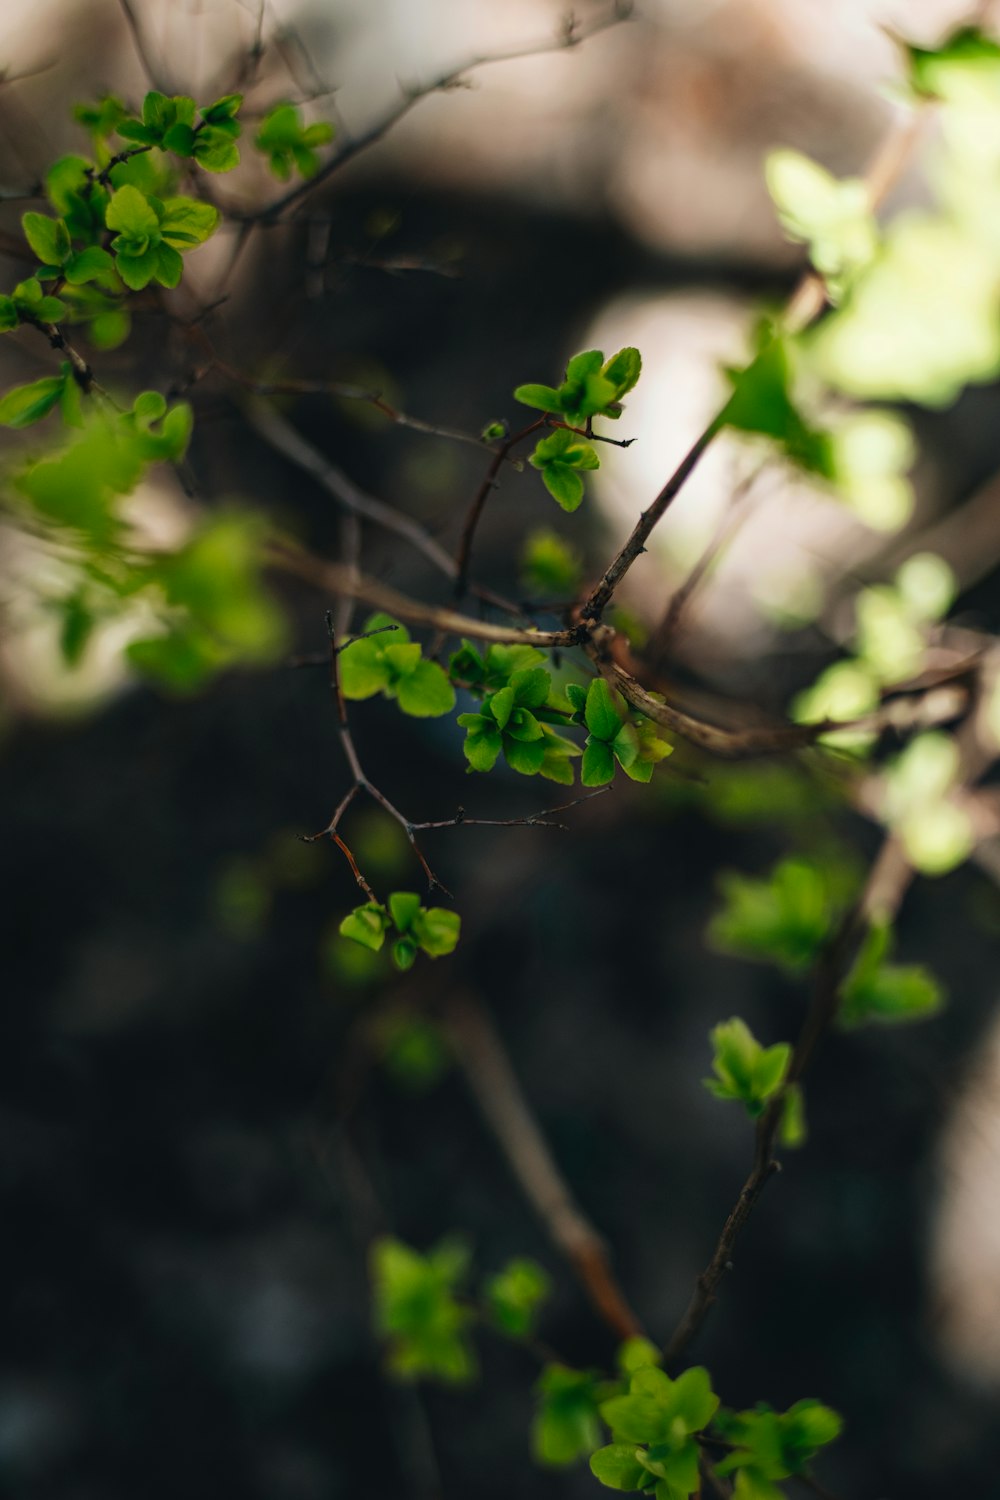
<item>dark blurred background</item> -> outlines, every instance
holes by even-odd
[[[567,815],[572,829],[459,829],[427,835],[426,850],[464,915],[458,954],[400,977],[335,936],[356,889],[336,850],[297,839],[322,826],[348,783],[322,666],[229,675],[192,700],[171,700],[123,677],[119,638],[98,643],[81,674],[63,670],[48,622],[18,585],[21,557],[11,537],[4,580],[2,860],[8,967],[0,1135],[5,1293],[0,1360],[0,1492],[20,1500],[255,1498],[592,1496],[587,1468],[546,1473],[530,1463],[531,1358],[483,1334],[481,1382],[468,1391],[397,1387],[385,1380],[371,1327],[365,1245],[386,1228],[421,1249],[460,1230],[484,1272],[525,1253],[545,1264],[558,1287],[542,1332],[567,1360],[607,1366],[614,1348],[522,1197],[433,1018],[462,993],[488,1006],[566,1180],[611,1245],[622,1282],[650,1330],[665,1337],[680,1314],[748,1166],[746,1120],[702,1090],[711,1025],[739,1013],[766,1039],[794,1033],[806,999],[802,986],[709,950],[704,937],[720,868],[762,871],[788,850],[874,850],[877,832],[810,792],[785,814],[754,818],[753,771],[698,765],[705,786],[667,775],[650,789],[627,785]],[[426,419],[473,430],[512,411],[515,383],[553,379],[576,348],[638,343],[648,367],[631,412],[640,443],[608,465],[604,486],[564,531],[599,566],[714,404],[718,361],[739,344],[757,306],[791,288],[800,254],[781,240],[760,177],[763,151],[791,143],[838,171],[860,171],[892,111],[876,87],[895,67],[880,22],[932,40],[958,5],[650,0],[642,17],[570,52],[482,70],[472,88],[426,99],[392,136],[334,180],[292,228],[257,236],[211,332],[230,364],[250,373],[362,381]],[[818,1396],[845,1414],[845,1436],[822,1462],[824,1481],[841,1498],[987,1495],[1000,1455],[1000,1039],[995,1018],[999,892],[980,867],[916,885],[900,919],[900,951],[936,970],[952,995],[942,1017],[909,1031],[833,1037],[808,1080],[809,1142],[768,1190],[693,1356],[708,1365],[727,1405]],[[543,4],[385,3],[266,12],[259,101],[317,92],[312,113],[364,126],[404,83],[552,32],[559,14]],[[829,502],[806,496],[809,523],[793,537],[783,522],[805,487],[779,483],[702,594],[678,646],[677,673],[777,712],[836,652],[812,625],[781,631],[758,587],[764,553],[793,581],[807,565],[838,581],[887,544]],[[252,432],[232,386],[196,375],[199,351],[151,306],[128,345],[101,361],[109,385],[188,389],[198,417],[185,482],[159,474],[135,505],[169,534],[195,505],[265,508],[326,556],[339,554],[339,518],[329,497]],[[7,71],[45,70],[0,88],[6,187],[24,186],[61,150],[80,149],[65,105],[106,88],[138,99],[145,85],[117,8],[53,3],[12,8],[3,25]],[[451,545],[484,466],[476,451],[396,428],[365,408],[314,397],[282,408],[309,440],[373,493],[409,509]],[[358,746],[373,779],[413,817],[517,817],[562,798],[511,774],[466,779],[452,721],[407,722],[379,699],[352,712]],[[1000,464],[996,391],[979,391],[919,424],[914,531],[954,512]],[[219,3],[139,9],[146,37],[177,86],[198,94],[253,42],[257,12]],[[681,506],[628,603],[650,619],[718,518],[736,459],[725,451]],[[532,472],[509,476],[489,507],[476,550],[480,581],[511,589],[523,531],[555,514]],[[368,806],[351,815],[352,845],[380,888],[417,887],[418,871],[398,827]],[[365,534],[366,568],[423,598],[443,589],[401,548]],[[299,653],[322,652],[324,598],[278,582]],[[999,626],[995,560],[979,552],[958,609],[985,629]],[[4,384],[30,377],[45,361],[22,344],[4,352]],[[190,298],[208,297],[220,268],[207,247]],[[897,189],[900,203],[925,192],[917,167]]]

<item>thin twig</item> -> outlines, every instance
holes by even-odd
[[[297,380],[259,381],[241,373],[219,359],[214,359],[214,369],[254,396],[331,396],[338,401],[360,401],[380,412],[399,428],[409,428],[413,432],[422,432],[431,438],[445,438],[452,443],[467,443],[475,449],[483,449],[488,445],[473,432],[464,432],[459,428],[448,428],[398,410],[387,402],[381,392],[335,380]]]
[[[562,828],[567,825],[550,821],[553,815],[589,801],[611,789],[610,787],[603,787],[597,790],[534,814],[508,819],[494,819],[468,818],[461,807],[453,819],[414,823],[409,826],[416,830],[421,830],[468,826],[513,827],[521,826],[532,827],[540,826]]]
[[[540,1217],[552,1241],[568,1260],[596,1311],[618,1339],[642,1334],[642,1326],[614,1276],[604,1241],[576,1203],[527,1104],[502,1043],[484,1006],[465,994],[451,1002],[448,1012],[448,1028],[457,1056],[478,1105],[497,1140],[517,1181]]]
[[[327,622],[330,639],[330,686],[337,713],[338,732],[342,748],[353,778],[352,785],[341,799],[327,826],[316,834],[304,836],[307,843],[329,837],[346,857],[356,881],[370,902],[376,900],[374,893],[365,879],[351,850],[339,831],[341,820],[359,792],[364,792],[380,805],[403,828],[427,879],[429,892],[440,888],[447,896],[451,894],[434,873],[419,847],[415,835],[416,825],[406,818],[364,772],[352,735],[340,679],[338,637],[332,613],[327,615]]]
[[[405,539],[418,550],[447,578],[455,579],[456,563],[444,547],[417,521],[364,491],[347,475],[307,441],[291,424],[266,402],[255,400],[247,403],[244,410],[248,422],[261,437],[291,462],[308,474],[342,505],[364,519]],[[513,616],[524,618],[524,612],[518,605],[489,590],[478,588],[474,592],[483,601]]]
[[[494,454],[486,475],[473,498],[467,514],[454,561],[455,588],[453,593],[459,602],[467,592],[473,540],[488,497],[497,486],[498,476],[511,451],[530,435],[546,424],[544,415],[502,442]]]

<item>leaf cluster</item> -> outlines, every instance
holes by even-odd
[[[778,1413],[764,1403],[749,1411],[720,1413],[716,1424],[721,1434],[735,1447],[716,1467],[716,1473],[722,1476],[735,1475],[734,1500],[783,1500],[784,1492],[775,1482],[801,1473],[819,1450],[836,1440],[842,1430],[842,1420],[836,1412],[814,1399],[808,1398],[797,1402],[784,1413]]]
[[[484,656],[469,641],[463,641],[460,651],[452,656],[449,667],[452,677],[483,698],[480,711],[460,714],[457,723],[466,730],[464,752],[470,771],[489,772],[502,754],[510,768],[524,775],[539,775],[561,784],[573,784],[572,758],[580,754],[578,746],[551,726],[566,723],[567,716],[554,693],[550,672],[538,664],[546,658],[531,646],[490,646]]]
[[[359,906],[341,920],[339,930],[341,935],[375,952],[380,951],[391,927],[395,927],[398,935],[393,944],[392,953],[394,962],[400,970],[410,969],[420,951],[432,958],[444,956],[454,951],[460,935],[461,919],[457,913],[444,908],[423,908],[418,895],[412,892],[395,892],[388,897],[388,909],[380,903],[371,901]]]
[[[339,652],[338,670],[341,690],[346,699],[360,701],[381,693],[384,698],[396,701],[403,712],[414,717],[437,717],[451,711],[455,705],[455,693],[444,671],[437,663],[424,658],[421,644],[412,641],[405,627],[384,613],[377,613],[366,621],[363,635],[347,643]]]
[[[326,145],[334,138],[334,128],[329,122],[321,121],[305,126],[300,108],[293,104],[283,102],[276,105],[266,114],[254,139],[255,146],[267,156],[271,172],[281,181],[287,181],[296,169],[305,180],[315,176],[320,164],[316,148]]]
[[[240,153],[235,143],[241,132],[241,124],[236,118],[244,97],[237,93],[227,94],[197,111],[201,118],[196,121],[196,101],[188,96],[167,96],[156,90],[146,93],[140,117],[128,116],[116,122],[113,128],[123,138],[146,147],[156,147],[186,158],[193,158],[203,169],[213,173],[227,172],[239,165]]]
[[[637,384],[641,371],[641,356],[635,348],[624,348],[606,362],[602,351],[592,350],[577,354],[569,361],[563,382],[557,387],[531,383],[518,386],[514,392],[515,399],[564,424],[538,442],[528,462],[538,469],[549,492],[564,510],[574,512],[583,500],[584,489],[583,472],[601,467],[596,449],[586,440],[595,417],[617,420],[622,411],[621,399]]]
[[[643,1366],[631,1375],[627,1392],[600,1403],[600,1414],[612,1431],[612,1443],[594,1452],[589,1463],[594,1474],[607,1487],[622,1491],[642,1491],[652,1494],[656,1500],[682,1500],[700,1490],[700,1449],[697,1437],[711,1422],[719,1406],[708,1372],[703,1367],[692,1367],[673,1380],[655,1366]]]
[[[476,1374],[476,1360],[468,1335],[475,1313],[456,1296],[466,1276],[470,1257],[463,1244],[446,1240],[424,1256],[398,1240],[387,1236],[374,1242],[371,1258],[375,1326],[378,1333],[388,1341],[387,1363],[394,1374],[406,1380],[428,1377],[455,1384],[467,1383]]]
[[[594,677],[585,691],[580,685],[568,684],[566,694],[574,710],[575,722],[582,722],[588,731],[581,767],[581,783],[588,787],[599,787],[612,782],[618,765],[631,780],[647,783],[651,779],[655,765],[672,753],[672,746],[660,737],[654,722],[638,716],[630,723],[625,698],[612,690],[603,677]]]

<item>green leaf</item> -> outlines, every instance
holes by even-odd
[[[506,727],[515,706],[515,690],[510,684],[499,690],[484,702],[484,708],[493,718],[498,726],[502,730]]]
[[[156,128],[146,125],[141,121],[134,118],[129,118],[120,122],[116,128],[116,132],[125,139],[143,145],[156,145],[160,138],[160,133]]]
[[[389,896],[389,909],[394,923],[400,933],[405,933],[409,931],[420,908],[420,899],[417,894],[410,892],[396,892]]]
[[[1000,318],[998,314],[998,267],[992,243],[949,216],[915,212],[899,215],[888,229],[882,250],[851,290],[844,307],[817,327],[808,344],[812,367],[819,376],[840,391],[864,399],[913,401],[936,408],[953,402],[967,384],[994,380],[1000,367]]]
[[[541,471],[546,487],[564,510],[573,511],[579,506],[583,495],[583,483],[577,470],[598,468],[600,461],[593,447],[565,428],[560,428],[538,442],[529,462]]]
[[[612,748],[615,758],[626,772],[635,766],[638,760],[639,752],[638,733],[632,725],[626,723],[621,726],[612,743]]]
[[[553,531],[539,529],[528,536],[520,560],[520,572],[525,583],[545,595],[558,597],[574,595],[579,586],[582,574],[582,560],[579,553]]]
[[[780,1143],[790,1149],[800,1148],[805,1142],[808,1134],[806,1122],[802,1089],[799,1084],[788,1084],[785,1089],[782,1106],[779,1134]]]
[[[461,921],[459,914],[444,908],[436,907],[428,909],[421,908],[414,921],[413,934],[421,950],[432,958],[445,956],[454,951],[460,937]]]
[[[765,329],[760,334],[761,348],[753,361],[743,369],[726,371],[734,387],[732,396],[720,416],[718,425],[775,439],[790,461],[809,471],[831,478],[833,470],[830,440],[826,435],[813,429],[800,413],[791,397],[792,371],[788,343]]]
[[[606,741],[613,741],[622,727],[623,717],[616,706],[609,685],[603,677],[598,676],[591,680],[588,688],[584,714],[586,726],[595,739]]]
[[[794,972],[810,967],[831,932],[837,908],[836,891],[830,872],[803,860],[789,859],[778,864],[767,879],[758,880],[731,873],[721,876],[720,885],[724,899],[723,909],[711,920],[709,938],[719,948],[747,957],[770,960]]]
[[[0,332],[13,331],[19,324],[19,319],[17,306],[12,297],[5,295],[0,295]]]
[[[67,360],[62,366],[63,382],[60,398],[60,414],[66,426],[80,429],[84,426],[83,402],[81,388],[72,374],[72,368]]]
[[[592,350],[582,352],[572,357],[567,364],[565,375],[565,383],[570,386],[584,382],[590,376],[600,372],[604,361],[603,351]]]
[[[425,1257],[395,1239],[383,1238],[373,1243],[371,1259],[376,1330],[387,1340],[389,1368],[402,1379],[435,1378],[451,1383],[465,1383],[475,1375],[476,1365],[466,1331],[474,1314],[457,1300],[455,1293],[464,1278],[468,1258],[460,1248],[446,1242]]]
[[[886,924],[874,923],[869,929],[854,964],[843,985],[837,1019],[841,1026],[849,1028],[872,1022],[893,1025],[929,1018],[939,1012],[945,1001],[943,989],[933,974],[924,967],[892,965],[884,961],[891,948],[892,931]]]
[[[99,140],[103,141],[115,131],[117,126],[126,116],[126,110],[122,101],[116,96],[106,94],[94,104],[81,104],[73,107],[73,118]]]
[[[301,138],[303,145],[309,148],[313,148],[328,144],[333,140],[335,133],[332,123],[325,121],[318,121],[309,125],[303,130]]]
[[[15,285],[13,296],[16,303],[30,311],[36,308],[41,301],[43,296],[42,286],[36,278],[31,277]]]
[[[546,1366],[535,1386],[539,1406],[532,1428],[532,1444],[535,1457],[544,1465],[563,1467],[590,1454],[602,1442],[597,1410],[597,1394],[594,1376],[588,1372],[553,1363]]]
[[[217,126],[211,126],[197,134],[193,152],[195,159],[202,168],[213,173],[224,173],[234,169],[240,163],[240,152],[233,140]]]
[[[641,374],[642,363],[640,352],[635,347],[626,347],[621,350],[607,362],[602,371],[605,378],[615,387],[617,400],[635,387]]]
[[[114,262],[110,254],[100,246],[89,246],[74,254],[71,254],[65,263],[64,271],[67,282],[71,285],[82,285],[113,272],[115,268]]]
[[[981,105],[995,95],[1000,83],[1000,43],[977,27],[964,26],[950,34],[937,48],[929,49],[903,44],[909,59],[911,84],[919,94],[958,103]]]
[[[767,1486],[772,1482],[800,1473],[820,1449],[836,1439],[843,1425],[838,1414],[814,1399],[809,1398],[795,1403],[786,1413],[778,1413],[762,1403],[754,1410],[722,1414],[717,1424],[723,1437],[733,1445],[732,1450],[715,1468],[718,1475],[737,1474],[736,1494],[751,1496],[768,1494]]]
[[[546,703],[551,689],[551,674],[543,668],[536,667],[518,669],[512,672],[509,683],[517,706],[523,708],[538,709]]]
[[[108,308],[96,314],[87,325],[87,336],[93,347],[99,350],[111,350],[120,346],[128,337],[131,327],[131,315],[123,308]]]
[[[466,728],[467,732],[464,744],[464,753],[472,771],[487,772],[492,770],[501,752],[503,744],[501,732],[492,719],[484,715],[470,713],[459,715],[457,721],[460,726]]]
[[[124,235],[137,240],[143,240],[159,233],[159,219],[153,207],[143,193],[131,185],[125,185],[112,194],[106,213],[106,224],[109,229],[120,231]]]
[[[621,1491],[636,1491],[644,1488],[649,1472],[636,1458],[635,1444],[615,1443],[599,1449],[589,1457],[591,1472],[604,1486]]]
[[[417,717],[435,717],[451,712],[455,705],[455,692],[444,671],[436,662],[419,660],[411,672],[400,680],[397,695],[400,708],[407,714]]]
[[[148,427],[153,423],[162,419],[167,409],[167,402],[160,392],[152,391],[146,391],[137,396],[133,405],[133,414],[139,424]]]
[[[146,94],[142,107],[142,123],[158,133],[166,129],[176,118],[177,112],[172,100],[159,91],[153,90]]]
[[[219,98],[206,108],[200,110],[202,118],[209,123],[216,124],[228,119],[234,119],[242,105],[244,96],[240,93],[229,93]]]
[[[180,281],[183,270],[183,263],[180,255],[177,250],[167,243],[161,243],[156,248],[154,253],[156,257],[155,279],[162,285],[169,288],[175,287]]]
[[[587,739],[581,766],[581,784],[586,787],[596,787],[606,785],[614,779],[615,759],[611,748],[605,741],[592,738]]]
[[[22,429],[40,420],[58,404],[63,391],[65,376],[45,377],[35,382],[8,391],[0,400],[0,425],[16,429]]]
[[[194,128],[188,124],[178,122],[165,131],[160,142],[161,148],[185,157],[191,157],[194,153],[195,144],[197,139]]]
[[[720,1403],[712,1391],[709,1373],[701,1367],[692,1367],[673,1381],[661,1370],[652,1366],[639,1368],[630,1378],[628,1393],[603,1402],[600,1407],[601,1415],[611,1428],[615,1439],[638,1443],[666,1443],[679,1451],[686,1436],[702,1430],[709,1424]]]
[[[506,762],[511,769],[523,775],[534,775],[540,771],[546,756],[546,744],[543,736],[526,741],[511,738],[509,735],[504,738],[503,749]]]
[[[377,643],[378,637],[352,641],[340,650],[338,661],[338,667],[341,690],[345,698],[358,701],[366,699],[385,689],[390,683],[389,668]]]
[[[800,153],[792,150],[778,150],[767,157],[765,172],[768,187],[788,237],[808,243],[814,267],[826,278],[831,291],[838,298],[852,278],[873,259],[879,247],[875,221],[870,209],[866,184],[858,178],[839,182],[823,168]]]
[[[581,754],[579,747],[573,742],[547,728],[544,733],[544,756],[538,772],[542,777],[561,785],[573,785],[574,777],[572,760]]]
[[[61,266],[71,252],[71,241],[64,222],[36,212],[22,214],[22,227],[29,245],[40,261],[47,265]]]
[[[416,959],[418,951],[417,944],[410,936],[402,936],[393,944],[392,953],[393,961],[396,967],[404,971],[412,967]]]
[[[214,233],[220,221],[219,211],[212,205],[185,197],[174,197],[164,200],[160,227],[163,237],[169,242],[177,241],[184,249],[192,243],[203,243]]]
[[[387,921],[384,907],[377,903],[370,902],[356,908],[341,921],[339,931],[341,935],[373,951],[379,951],[384,944]]]
[[[533,384],[529,383],[518,386],[513,393],[514,399],[521,403],[538,410],[554,414],[561,414],[563,409],[560,401],[558,392],[550,386],[542,384]]]
[[[314,148],[327,144],[333,137],[333,127],[327,122],[316,122],[306,128],[303,124],[300,110],[294,105],[283,103],[274,107],[262,122],[254,144],[269,156],[271,169],[281,180],[287,180],[294,167],[306,178],[314,176],[319,167],[319,161]]]
[[[182,628],[173,630],[165,635],[135,640],[126,647],[125,656],[130,666],[140,674],[170,691],[184,693],[196,690],[224,664],[225,653],[219,651],[209,639],[196,631],[186,631]]]
[[[640,1336],[635,1336],[624,1341],[617,1350],[616,1362],[620,1371],[627,1376],[644,1367],[662,1365],[663,1355],[660,1349],[647,1338]]]
[[[289,147],[300,140],[302,128],[301,112],[293,105],[288,103],[279,103],[262,119],[255,143],[260,149],[267,151]]]
[[[159,251],[161,247],[157,245],[147,250],[140,255],[132,255],[119,251],[116,257],[116,270],[126,286],[133,290],[143,290],[156,276],[159,264]]]
[[[33,308],[34,316],[44,323],[58,323],[67,315],[67,307],[65,302],[58,298],[45,295]]]
[[[551,1294],[551,1279],[541,1266],[529,1259],[519,1258],[510,1261],[501,1272],[488,1279],[484,1287],[484,1297],[494,1322],[504,1332],[514,1338],[524,1338],[534,1331],[538,1311],[541,1305]]]
[[[584,492],[584,483],[577,470],[557,461],[551,461],[542,467],[542,477],[546,488],[564,511],[571,513],[577,509],[582,501]]]

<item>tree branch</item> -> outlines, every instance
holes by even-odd
[[[407,622],[439,630],[445,634],[504,644],[528,644],[544,649],[565,648],[578,644],[587,633],[578,627],[552,631],[522,629],[481,620],[444,608],[416,601],[364,575],[354,578],[347,567],[320,560],[286,540],[276,541],[265,550],[265,561],[269,566],[305,580],[321,590],[340,596],[347,595]]]
[[[454,596],[459,602],[467,591],[472,547],[474,536],[487,500],[492,490],[497,487],[498,476],[511,451],[527,437],[544,425],[546,420],[543,416],[512,436],[508,437],[495,452],[487,473],[476,493],[468,511],[454,562],[455,583]]]
[[[340,504],[360,517],[405,539],[449,579],[457,578],[457,565],[446,549],[418,522],[374,496],[369,495],[310,443],[267,402],[254,400],[245,404],[244,413],[249,424],[269,445],[309,475]],[[483,601],[509,614],[523,618],[525,614],[516,604],[491,591],[477,587],[473,592]],[[406,425],[416,425],[417,419],[407,420]]]
[[[629,18],[633,11],[631,0],[614,0],[609,13],[585,29],[576,26],[572,19],[563,25],[556,37],[543,42],[489,55],[476,56],[425,84],[415,86],[405,91],[400,101],[379,120],[358,136],[346,139],[338,150],[313,177],[297,184],[263,207],[245,215],[246,220],[272,225],[289,209],[301,202],[356,156],[383,138],[422,99],[434,93],[458,87],[467,73],[489,65],[538,56],[571,48]]]
[[[888,834],[874,862],[861,897],[847,913],[816,966],[812,1001],[805,1017],[789,1065],[785,1086],[798,1082],[810,1064],[818,1044],[836,1017],[843,980],[849,971],[855,950],[869,920],[876,914],[883,920],[890,919],[897,911],[915,874],[896,836]],[[731,1265],[731,1254],[769,1180],[781,1167],[772,1157],[780,1125],[784,1098],[784,1087],[760,1118],[756,1128],[754,1156],[751,1169],[726,1220],[711,1259],[698,1278],[687,1308],[664,1349],[669,1364],[677,1362],[701,1327],[717,1298],[719,1285]]]
[[[537,1212],[554,1244],[564,1254],[600,1317],[619,1340],[642,1334],[642,1326],[613,1274],[604,1241],[576,1203],[527,1104],[502,1043],[485,1008],[465,994],[449,1003],[448,1027],[457,1056],[481,1112],[493,1132],[520,1187]]]
[[[599,619],[612,598],[618,586],[636,560],[645,550],[650,535],[697,467],[704,454],[724,428],[724,406],[711,420],[689,449],[650,506],[640,516],[632,532],[595,587],[583,607],[583,618]],[[874,210],[899,178],[923,126],[923,112],[917,110],[910,118],[890,131],[865,174],[869,207]],[[819,316],[826,306],[826,287],[821,277],[810,269],[802,277],[785,310],[781,323],[784,333],[800,332]]]

